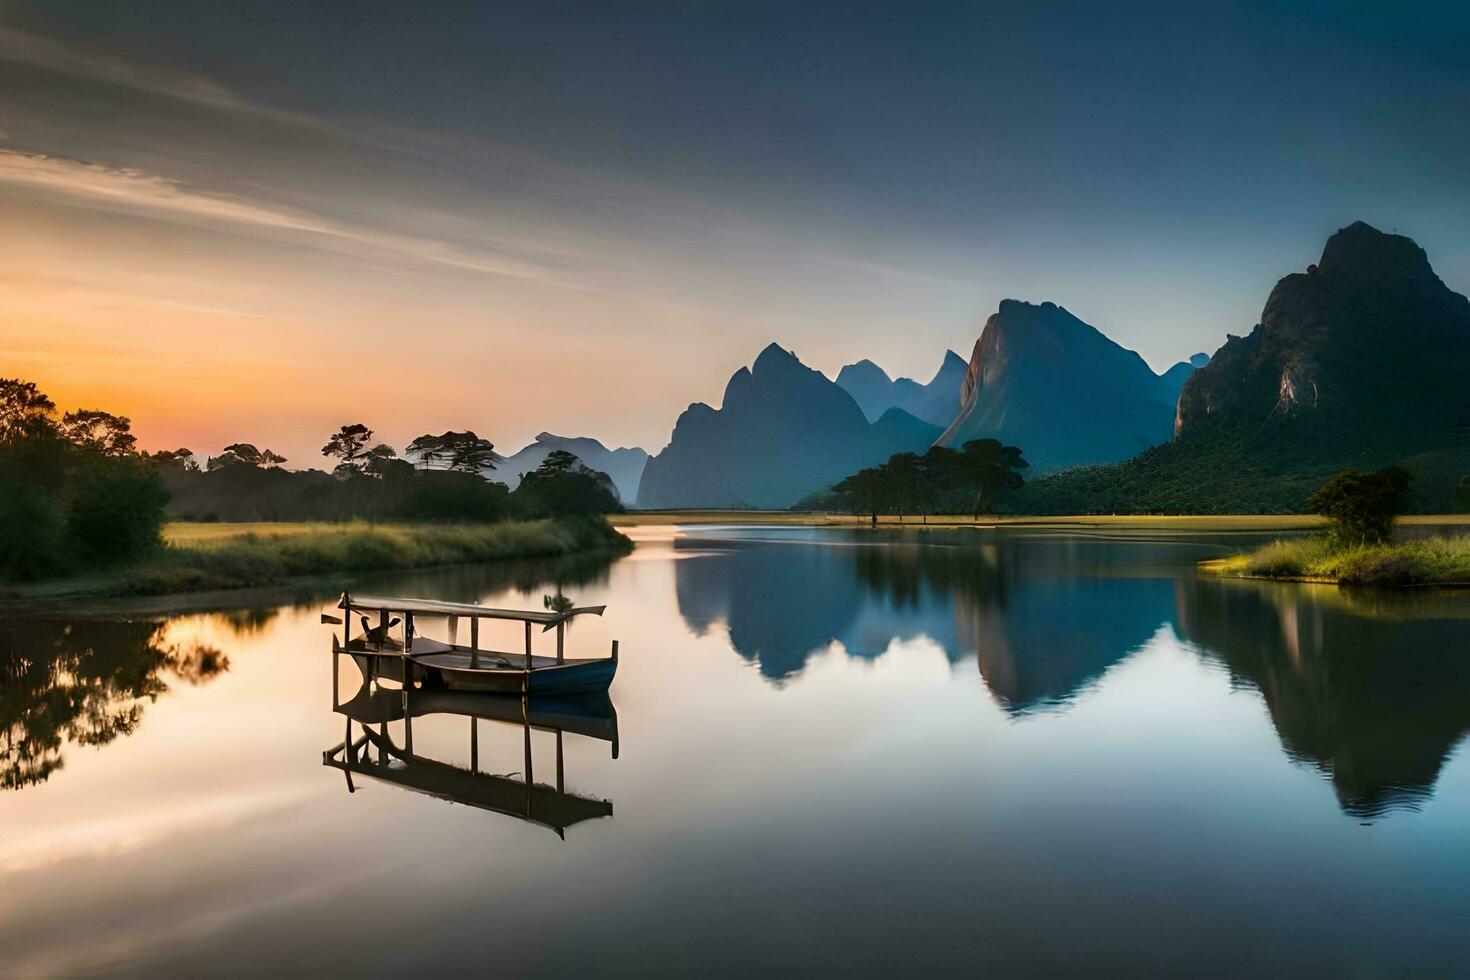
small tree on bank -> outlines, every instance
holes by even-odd
[[[1308,499],[1309,508],[1329,521],[1328,538],[1337,544],[1346,545],[1383,543],[1391,538],[1395,519],[1408,505],[1411,475],[1402,467],[1393,466],[1380,470],[1366,473],[1353,469],[1342,469]]]

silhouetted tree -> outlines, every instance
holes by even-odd
[[[50,398],[38,389],[34,382],[0,378],[0,441],[26,438],[54,428],[53,416],[56,406]]]
[[[1366,544],[1383,542],[1391,537],[1395,518],[1408,504],[1411,476],[1407,470],[1397,466],[1391,466],[1381,470],[1365,473],[1350,468],[1339,471],[1307,500],[1311,511],[1329,519],[1328,537],[1339,544]]]
[[[1025,482],[1019,471],[1030,467],[1018,447],[1003,445],[995,438],[966,441],[954,462],[956,483],[975,490],[973,515],[976,520],[981,512],[989,512],[1001,491],[1019,489]]]
[[[200,468],[192,450],[182,447],[173,451],[163,450],[157,451],[147,457],[157,465],[167,469],[174,469],[192,473],[199,472]]]
[[[512,498],[524,514],[539,515],[583,514],[616,512],[622,509],[610,476],[585,465],[573,454],[560,449],[550,453],[536,470],[524,475]]]
[[[322,455],[340,460],[333,471],[340,476],[348,476],[361,473],[366,465],[365,456],[374,432],[361,423],[342,426],[340,430],[332,435],[322,449]]]
[[[285,462],[286,458],[268,449],[262,450],[252,444],[238,443],[226,447],[219,456],[211,457],[207,462],[207,469],[212,470],[222,469],[232,466],[243,465],[255,468],[274,468]]]
[[[409,444],[407,454],[418,458],[425,468],[443,468],[466,473],[480,473],[503,461],[503,457],[495,452],[493,442],[479,437],[472,431],[457,432],[451,430],[439,435],[425,434],[418,437]]]
[[[109,456],[124,456],[133,454],[136,450],[136,438],[131,432],[131,424],[128,418],[97,410],[76,410],[64,414],[59,427],[61,436],[80,448]]]
[[[847,477],[834,485],[833,492],[843,499],[854,513],[870,513],[872,526],[876,527],[878,514],[884,504],[886,486],[884,475],[879,467],[869,467]]]

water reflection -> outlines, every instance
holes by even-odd
[[[1470,658],[1467,654],[1467,620],[1451,598],[1412,594],[1395,603],[1390,593],[1355,597],[1320,587],[1246,582],[1218,582],[1180,578],[1176,584],[1181,632],[1210,657],[1222,662],[1236,679],[1260,691],[1285,751],[1329,776],[1344,812],[1368,820],[1398,809],[1417,809],[1429,798],[1450,752],[1470,729]]]
[[[155,621],[54,620],[8,617],[0,621],[0,712],[4,728],[3,754],[0,758],[0,785],[11,790],[42,783],[64,766],[64,745],[102,746],[134,732],[142,722],[145,706],[169,691],[169,678],[195,685],[207,682],[230,668],[228,658],[217,649],[199,644],[177,644],[165,641],[166,623]]]
[[[362,685],[349,700],[335,704],[333,710],[344,718],[344,740],[323,752],[323,765],[343,771],[349,793],[356,791],[353,775],[367,777],[428,796],[505,815],[553,830],[561,838],[572,825],[613,815],[612,802],[567,791],[563,739],[566,734],[610,742],[612,758],[618,757],[619,742],[616,710],[606,693],[547,698],[525,698],[428,688],[414,689],[384,688],[370,675],[362,658],[333,653],[334,660],[344,656],[362,670]],[[465,733],[468,750],[468,767],[415,750],[414,722],[460,726]],[[490,738],[520,736],[523,747],[523,766],[518,773],[499,774],[481,770],[482,721]],[[532,730],[551,733],[555,742],[554,784],[536,782]]]
[[[973,657],[996,703],[1014,715],[1066,703],[1157,632],[1173,615],[1172,577],[1181,565],[1213,552],[1206,545],[1157,542],[1145,546],[1079,537],[1007,536],[982,538],[952,531],[920,532],[905,536],[795,529],[779,533],[733,533],[717,537],[717,551],[708,539],[694,536],[675,544],[696,555],[675,564],[679,609],[689,627],[702,635],[715,621],[725,623],[733,647],[773,682],[788,682],[815,656],[836,641],[850,656],[875,660],[895,641],[926,636],[954,662]]]
[[[1329,775],[1344,813],[1364,819],[1419,805],[1431,794],[1441,767],[1470,727],[1470,663],[1464,598],[1432,593],[1353,593],[1325,587],[1198,579],[1193,564],[1222,548],[1211,540],[1126,540],[1076,535],[960,535],[950,531],[897,535],[788,529],[696,532],[675,543],[690,556],[675,563],[677,600],[682,618],[697,634],[723,622],[734,650],[777,687],[793,682],[812,658],[838,643],[849,657],[875,660],[895,641],[927,636],[954,664],[973,657],[989,695],[1012,717],[1068,705],[1162,631],[1227,668],[1234,681],[1260,690],[1287,755]]]

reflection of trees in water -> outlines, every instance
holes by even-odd
[[[90,746],[105,745],[136,730],[143,715],[144,701],[153,701],[169,690],[165,675],[192,684],[200,684],[229,669],[227,658],[217,650],[197,644],[183,646],[164,642],[165,624],[160,622],[57,621],[8,618],[0,626],[0,720],[4,725],[0,784],[10,790],[40,783],[63,766],[62,748],[66,742]]]
[[[1369,618],[1351,614],[1349,604],[1295,585],[1180,579],[1177,588],[1179,619],[1184,634],[1226,665],[1234,677],[1260,690],[1285,751],[1329,776],[1345,813],[1368,819],[1399,809],[1415,809],[1430,796],[1449,752],[1470,728],[1470,657],[1466,657],[1466,619],[1449,618],[1454,600],[1442,597],[1437,609],[1424,607],[1423,597],[1416,597],[1418,618]]]

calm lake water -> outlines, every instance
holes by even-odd
[[[405,745],[403,720],[364,730],[335,709],[325,586],[222,612],[0,620],[4,752],[0,812],[0,974],[411,974],[454,968],[500,974],[1132,973],[1345,975],[1470,974],[1470,595],[1356,595],[1327,588],[1199,580],[1193,563],[1258,543],[1251,537],[952,531],[905,535],[795,528],[639,528],[637,551],[613,564],[579,561],[354,579],[353,588],[530,607],[560,585],[579,605],[608,603],[607,617],[576,620],[570,651],[622,649],[610,705],[586,704],[561,739],[563,797],[538,789],[532,822],[493,809],[524,810],[525,733],[521,725],[443,713],[413,718],[414,765],[377,766],[376,737]],[[557,785],[557,734],[532,731],[534,782]],[[361,769],[352,775],[323,762],[350,734]],[[343,659],[337,701],[353,705],[361,675]]]

